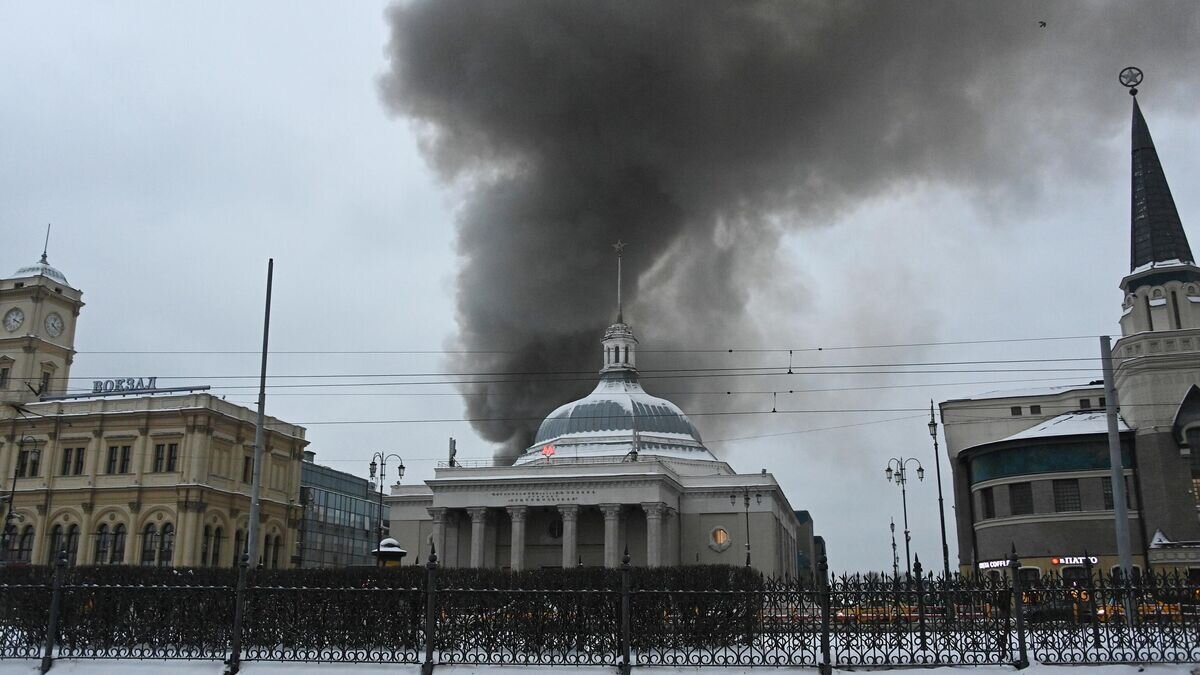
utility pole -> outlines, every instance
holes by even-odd
[[[260,503],[261,475],[263,461],[265,412],[265,391],[273,276],[273,258],[268,260],[266,295],[264,317],[264,322],[257,418],[253,459],[251,500],[247,538],[246,552],[251,566],[257,566],[259,520],[261,507]]]
[[[1110,337],[1106,335],[1100,337],[1100,343],[1105,391],[1105,406],[1107,421],[1107,430],[1117,546],[1122,578],[1128,583],[1132,574],[1132,567],[1127,502],[1119,431],[1117,390],[1115,386]]]
[[[938,425],[934,413],[934,402],[930,400],[930,419],[928,427],[933,443],[938,494],[938,503],[944,571],[944,579],[949,580],[950,576],[948,549],[942,482],[940,470],[940,454],[937,436],[937,429]]]

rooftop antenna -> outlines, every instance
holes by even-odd
[[[46,233],[43,252],[41,258],[41,264],[48,264],[47,254],[48,250],[48,243],[50,232],[51,225],[48,222]]]
[[[612,247],[616,251],[618,260],[617,291],[618,310],[617,323],[623,323],[623,313],[621,293],[621,281],[622,267],[621,267],[623,251],[627,244],[619,239]]]

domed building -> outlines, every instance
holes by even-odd
[[[432,542],[443,565],[454,567],[489,567],[515,570],[575,566],[617,566],[626,547],[634,565],[724,564],[751,565],[770,577],[806,575],[799,562],[815,560],[811,521],[802,522],[771,473],[739,474],[707,450],[696,427],[676,404],[647,393],[640,384],[636,364],[638,342],[632,328],[619,318],[603,335],[600,380],[591,394],[553,410],[540,425],[533,444],[510,466],[455,461],[453,457],[436,468],[434,478],[421,485],[396,485],[389,497],[392,536],[419,561],[427,560]]]

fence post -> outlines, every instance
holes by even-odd
[[[631,557],[626,546],[620,567],[621,579],[621,622],[620,647],[622,660],[619,666],[619,672],[623,675],[630,675],[632,666],[631,657]]]
[[[819,670],[819,675],[830,675],[832,671],[831,660],[830,637],[831,591],[828,575],[827,555],[822,554],[818,563],[818,595],[820,604],[821,620],[820,648],[821,652]]]
[[[1091,615],[1090,619],[1094,646],[1098,651],[1101,647],[1101,643],[1100,630],[1098,622],[1097,607],[1095,597],[1096,589],[1093,580],[1093,568],[1090,555],[1085,548],[1084,553],[1085,568],[1087,577],[1086,590],[1089,611]]]
[[[1018,647],[1018,658],[1014,665],[1019,669],[1027,668],[1029,664],[1027,646],[1027,639],[1024,622],[1024,591],[1019,573],[1020,561],[1015,548],[1015,543],[1013,545],[1009,561],[1009,567],[1012,572],[1012,589]]]
[[[438,560],[435,547],[431,541],[429,558],[425,566],[426,572],[426,605],[425,628],[425,659],[422,665],[422,675],[431,675],[434,668],[433,654],[436,642],[437,593],[436,586],[436,575],[438,567]]]
[[[926,651],[928,647],[926,627],[926,618],[924,594],[924,585],[923,570],[918,556],[916,556],[913,568],[916,584],[919,637],[919,643],[921,651]]]
[[[238,562],[238,574],[235,589],[235,602],[231,641],[231,652],[227,664],[226,674],[235,675],[239,673],[242,647],[242,631],[249,560],[248,554],[243,554]]]
[[[67,562],[67,552],[65,548],[57,555],[52,581],[52,590],[46,638],[40,669],[41,673],[47,673],[51,668],[56,647],[59,617],[61,610],[62,584]]]

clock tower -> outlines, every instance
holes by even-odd
[[[74,354],[76,320],[83,305],[81,291],[70,286],[64,274],[50,265],[44,251],[39,262],[19,269],[8,278],[0,280],[0,403],[20,403],[34,401],[44,396],[63,394],[67,391],[68,378]]]

